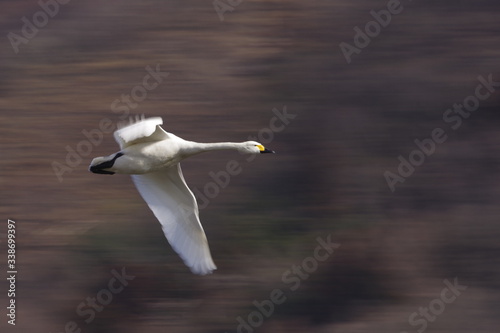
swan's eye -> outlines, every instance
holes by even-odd
[[[265,149],[266,148],[262,145],[256,145],[256,148],[257,146],[260,151],[264,151]]]

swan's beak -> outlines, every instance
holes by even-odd
[[[256,147],[259,149],[260,153],[275,153],[275,152],[266,148],[261,144],[257,144]]]

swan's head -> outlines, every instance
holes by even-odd
[[[275,152],[264,147],[261,143],[254,141],[247,141],[242,143],[240,148],[238,150],[243,153],[251,154],[268,153],[275,153]]]
[[[101,174],[111,174],[109,175],[115,174],[115,172],[110,170],[113,166],[116,160],[121,156],[123,156],[123,153],[119,152],[106,157],[97,157],[93,159],[89,167],[89,170],[94,173]]]

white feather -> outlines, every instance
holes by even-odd
[[[167,138],[168,134],[159,125],[163,124],[162,118],[158,117],[149,118],[141,120],[136,118],[137,122],[133,123],[133,119],[131,117],[131,124],[125,127],[119,129],[114,132],[114,137],[116,141],[120,146],[121,150],[127,147],[138,143],[159,141],[163,139]]]
[[[132,179],[140,193],[161,224],[165,235],[173,249],[178,253],[185,263],[194,273],[204,275],[212,272],[216,267],[212,259],[205,234],[199,219],[198,208],[195,198],[185,182],[179,163],[176,165],[162,170],[142,175],[132,175]]]

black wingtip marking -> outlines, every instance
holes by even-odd
[[[123,153],[119,152],[110,160],[104,162],[94,166],[91,166],[89,170],[94,173],[99,174],[107,174],[112,175],[116,173],[114,172],[108,171],[103,169],[111,168],[114,164],[117,158],[118,158],[124,155]]]

